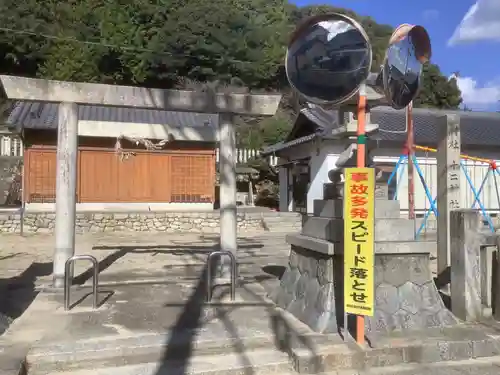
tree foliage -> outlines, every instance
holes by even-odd
[[[425,64],[423,70],[423,78],[421,90],[419,94],[414,102],[415,106],[440,108],[447,109],[457,109],[462,102],[462,97],[455,78],[449,80],[444,76],[442,74],[438,66],[434,64]]]
[[[351,11],[329,6],[314,6],[298,7],[290,3],[276,0],[58,0],[1,0],[0,5],[0,25],[7,29],[0,31],[0,72],[55,79],[139,85],[167,88],[182,87],[187,80],[202,82],[212,81],[231,82],[236,78],[250,89],[279,90],[285,95],[280,114],[272,119],[245,119],[239,132],[243,141],[255,147],[279,141],[289,131],[291,120],[299,108],[298,99],[286,82],[283,64],[288,36],[299,22],[311,15],[337,11],[353,17],[363,25],[373,46],[373,71],[378,70],[383,61],[388,40],[393,30],[392,26],[378,24],[371,17],[362,17]],[[448,81],[436,65],[425,66],[422,90],[414,105],[443,108],[457,108],[461,102],[461,95],[454,80]]]

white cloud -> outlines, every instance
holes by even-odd
[[[493,81],[481,86],[476,80],[470,77],[457,77],[453,75],[449,78],[456,78],[458,86],[462,93],[462,98],[465,105],[472,108],[486,108],[492,105],[497,105],[500,101],[500,81]]]
[[[450,38],[447,44],[452,45],[463,42],[473,42],[483,40],[491,40],[500,41],[500,0],[478,0],[468,11]]]

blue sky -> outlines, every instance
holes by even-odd
[[[300,0],[294,0],[297,5],[328,4],[351,9],[361,15],[368,15],[374,18],[377,22],[396,26],[402,23],[418,24],[427,28],[431,37],[433,49],[432,62],[438,64],[445,75],[449,76],[456,71],[460,73],[459,82],[466,104],[470,107],[477,110],[500,110],[500,0],[425,0],[411,1],[389,0],[326,0],[322,1]]]

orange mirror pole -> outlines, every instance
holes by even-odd
[[[365,168],[366,152],[366,88],[364,83],[360,87],[359,92],[357,112],[357,168]],[[364,345],[365,338],[365,334],[364,329],[365,321],[364,316],[360,315],[356,315],[356,342],[360,345]]]

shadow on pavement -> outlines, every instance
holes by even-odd
[[[200,264],[205,264],[209,253],[220,250],[220,245],[191,246],[181,245],[138,245],[114,246],[97,246],[93,247],[93,251],[118,249],[115,252],[107,256],[99,262],[98,266],[99,274],[108,268],[119,259],[130,253],[141,254],[151,254],[154,256],[160,254],[169,254],[177,256],[189,255]],[[265,246],[259,242],[254,242],[251,244],[243,244],[238,246],[238,254],[245,254],[255,258],[259,256],[256,250]],[[92,279],[93,271],[91,267],[85,271],[73,278],[73,285],[82,285]]]
[[[273,303],[269,302],[262,296],[256,293],[246,286],[253,283],[252,280],[239,281],[239,286],[252,296],[253,301],[234,304],[215,304],[211,306],[214,311],[214,317],[220,320],[231,337],[233,348],[240,358],[240,362],[244,367],[243,371],[245,375],[254,375],[252,364],[247,355],[244,341],[238,332],[237,325],[229,318],[229,313],[243,307],[263,307],[269,321],[274,337],[274,347],[282,352],[291,353],[292,349],[298,345],[309,350],[313,358],[317,358],[312,342],[305,335],[294,330]],[[187,374],[190,360],[194,353],[194,345],[199,330],[207,321],[204,316],[207,306],[205,302],[206,294],[206,288],[207,266],[205,266],[196,286],[187,303],[182,304],[183,310],[171,330],[171,334],[166,344],[166,349],[162,357],[160,365],[154,375],[179,374]],[[322,372],[322,363],[312,361],[315,372]],[[272,271],[281,273],[280,267],[270,266]],[[224,292],[217,297],[223,299],[229,291],[225,288]],[[269,278],[277,277],[269,269],[269,274],[263,276]],[[178,342],[184,342],[180,349]],[[186,333],[190,335],[186,341]],[[253,280],[258,280],[257,275]]]
[[[21,316],[30,305],[36,297],[38,293],[35,289],[35,285],[37,278],[44,276],[49,276],[52,272],[52,262],[38,263],[33,263],[19,275],[15,277],[0,279],[0,315],[0,319],[5,319],[7,322],[0,322],[0,335],[8,328],[8,323]]]

